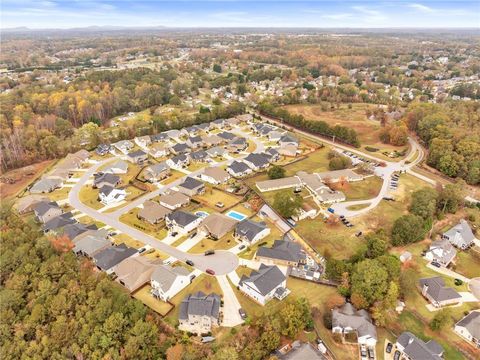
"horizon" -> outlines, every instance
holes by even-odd
[[[299,1],[289,0],[276,2],[270,1],[175,1],[90,0],[81,2],[58,0],[4,0],[2,4],[1,19],[1,30],[25,28],[33,31],[55,29],[64,30],[100,27],[143,28],[192,29],[240,28],[326,29],[480,29],[479,22],[480,4],[474,1],[445,2],[440,0],[383,2],[367,1],[349,1],[339,4],[334,1]]]

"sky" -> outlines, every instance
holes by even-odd
[[[1,0],[1,28],[26,27],[34,29],[49,28],[66,28],[96,26],[129,26],[134,27],[155,26],[178,27],[260,27],[375,28],[397,27],[408,28],[454,28],[469,27],[480,28],[480,1],[431,0],[419,1],[392,0],[388,1],[331,1],[315,0],[305,1],[283,0],[258,1],[212,0],[208,1],[116,0]]]

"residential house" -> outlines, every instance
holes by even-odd
[[[248,219],[244,219],[235,226],[234,236],[236,240],[244,243],[249,246],[254,244],[265,237],[270,234],[270,228],[263,222],[258,222]]]
[[[318,348],[308,342],[301,342],[297,340],[292,343],[285,351],[283,348],[274,355],[280,360],[325,360],[326,358]]]
[[[457,293],[454,289],[449,287],[445,287],[444,281],[442,277],[436,276],[438,277],[424,278],[420,279],[419,282],[422,294],[433,306],[437,307],[441,307],[445,306],[459,303],[462,299],[461,295]]]
[[[282,137],[284,133],[284,132],[273,130],[275,131],[270,131],[268,134],[269,141],[276,142],[278,142]]]
[[[197,124],[196,127],[200,130],[206,132],[208,132],[210,129],[210,123],[200,123],[202,124]]]
[[[67,225],[63,228],[62,236],[64,236],[71,240],[84,233],[91,230],[94,231],[98,230],[97,226],[94,224],[87,225],[82,223],[75,223]]]
[[[121,181],[120,176],[109,173],[105,173],[101,172],[99,173],[95,173],[94,176],[93,184],[93,188],[101,188],[106,185],[108,185],[112,187],[116,187],[120,182]]]
[[[252,121],[253,120],[253,116],[250,114],[244,114],[240,115],[237,115],[236,118],[241,122],[246,122],[248,123]]]
[[[126,198],[127,194],[125,190],[123,189],[114,188],[114,187],[108,185],[104,185],[99,191],[99,193],[98,198],[101,203],[105,205],[110,205],[121,202],[122,201]]]
[[[277,179],[268,180],[262,181],[256,183],[257,188],[262,192],[274,191],[282,189],[291,188],[301,188],[303,185],[301,180],[298,177],[294,176],[292,177],[288,177]]]
[[[176,155],[184,154],[188,152],[190,152],[190,148],[187,144],[183,143],[178,143],[171,147],[171,152]]]
[[[203,182],[196,179],[192,177],[188,176],[179,186],[178,184],[178,190],[182,193],[191,197],[197,195],[203,194],[205,191],[205,185]]]
[[[472,311],[455,324],[454,331],[462,337],[473,344],[476,348],[480,349],[480,309]]]
[[[268,137],[269,133],[275,131],[277,128],[273,126],[269,125],[265,125],[258,130],[259,135],[264,137]]]
[[[443,238],[448,240],[451,244],[463,250],[467,249],[474,244],[475,237],[467,221],[461,218],[460,222],[442,235]]]
[[[318,212],[317,209],[305,202],[302,205],[298,211],[298,213],[291,217],[296,221],[300,221],[307,218],[313,219],[317,216]]]
[[[200,224],[203,218],[197,215],[180,210],[176,210],[165,217],[167,228],[172,232],[177,232],[185,234],[197,228]]]
[[[263,154],[264,155],[267,157],[269,162],[272,163],[277,161],[280,160],[280,155],[278,151],[276,149],[272,148],[268,148]]]
[[[182,129],[181,132],[181,134],[183,134],[189,137],[193,137],[197,135],[199,131],[199,129],[196,125],[188,127]]]
[[[397,350],[407,359],[412,360],[439,360],[443,359],[443,353],[444,351],[441,345],[434,340],[430,340],[425,342],[417,337],[413,334],[409,332],[403,332],[397,339],[396,346]]]
[[[166,134],[171,140],[178,141],[181,135],[181,131],[179,130],[173,129],[171,130],[165,131],[164,134]]]
[[[163,132],[161,133],[155,134],[150,136],[151,140],[152,143],[161,142],[167,142],[170,138],[167,133]]]
[[[142,256],[133,256],[125,259],[113,267],[113,271],[117,277],[115,280],[128,289],[131,294],[150,282],[151,277],[159,264],[148,259]]]
[[[217,146],[222,144],[226,141],[213,133],[212,135],[210,135],[202,137],[202,140],[205,145],[205,146],[209,147],[213,146]]]
[[[57,178],[42,178],[33,185],[30,189],[30,193],[34,194],[49,193],[53,191],[62,187],[63,186],[63,182],[61,179]]]
[[[268,266],[261,263],[259,270],[251,272],[250,276],[242,276],[239,282],[239,290],[240,290],[259,304],[264,305],[274,297],[281,300],[287,296],[289,292],[286,288],[286,277],[282,271],[276,266]]]
[[[192,136],[194,137],[189,137],[186,142],[186,143],[190,148],[195,149],[202,147],[204,145],[203,142],[202,138],[199,136]]]
[[[52,202],[48,200],[44,201],[40,201],[33,206],[33,210],[36,218],[40,223],[45,223],[54,218],[62,214],[63,211],[56,202]]]
[[[294,145],[298,147],[299,143],[298,139],[293,136],[289,134],[284,134],[279,140],[279,145],[281,146],[288,145],[286,144]]]
[[[45,196],[39,195],[29,195],[19,199],[15,206],[16,209],[19,214],[25,214],[34,211],[36,205],[40,203],[41,202],[50,202],[49,198]]]
[[[69,213],[63,213],[53,218],[52,218],[42,225],[42,229],[44,233],[58,233],[61,229],[67,225],[72,224],[77,222],[73,217],[72,213],[68,212]]]
[[[240,122],[241,121],[234,117],[233,117],[225,120],[225,125],[229,127],[236,127],[238,126]]]
[[[181,207],[189,204],[190,202],[190,197],[180,192],[176,191],[171,191],[171,192],[163,194],[160,196],[159,201],[160,205],[161,205],[171,210],[174,210]]]
[[[208,167],[199,175],[200,179],[209,183],[216,185],[222,184],[227,182],[230,178],[231,177],[226,171],[219,167]]]
[[[153,157],[155,158],[159,158],[167,156],[169,153],[169,148],[163,143],[161,143],[157,142],[150,146],[149,150],[149,154]]]
[[[113,148],[114,147],[118,150],[125,155],[134,147],[134,145],[131,141],[127,140],[122,140],[113,144]]]
[[[227,172],[234,177],[238,178],[246,176],[251,173],[252,173],[252,169],[244,162],[235,160],[227,167]]]
[[[143,207],[138,211],[137,216],[140,220],[148,221],[150,224],[156,224],[165,219],[166,215],[171,214],[172,210],[165,207],[156,202],[152,201],[147,201],[143,203]]]
[[[203,219],[199,227],[199,230],[205,233],[209,237],[215,240],[217,240],[221,238],[231,231],[237,223],[237,221],[225,215],[218,213],[212,213]]]
[[[224,131],[222,132],[217,134],[217,136],[225,140],[226,141],[230,141],[232,140],[237,136],[232,133]]]
[[[148,159],[148,154],[146,153],[142,150],[138,150],[136,151],[135,151],[128,153],[127,158],[129,161],[135,164],[141,164]]]
[[[206,150],[206,151],[209,155],[209,156],[213,158],[218,157],[224,157],[228,152],[224,148],[217,146]]]
[[[297,267],[306,263],[307,257],[305,252],[299,244],[288,240],[275,240],[274,244],[270,248],[264,247],[260,247],[257,251],[255,257],[260,262],[267,264],[271,264],[289,266],[293,266]]]
[[[204,334],[210,332],[214,326],[219,326],[221,300],[220,296],[214,293],[207,295],[200,291],[198,292],[187,296],[181,301],[179,312],[179,329],[185,331],[197,334]]]
[[[246,138],[242,137],[235,137],[235,138],[229,141],[227,147],[229,151],[237,153],[246,150],[248,147],[248,142]]]
[[[151,287],[151,294],[155,297],[167,302],[171,299],[183,289],[191,283],[188,270],[181,266],[172,267],[168,265],[158,265],[151,275],[150,281]]]
[[[110,144],[102,144],[98,145],[95,151],[99,156],[104,156],[110,152],[112,148]]]
[[[138,253],[136,249],[129,247],[123,243],[116,246],[111,246],[104,249],[93,255],[93,259],[95,264],[98,269],[104,271],[108,274],[113,273],[115,266],[124,260]]]
[[[432,242],[428,250],[425,255],[426,259],[431,262],[435,262],[445,267],[447,267],[455,257],[457,252],[451,243],[446,238],[442,238],[442,239]]]
[[[113,245],[108,238],[108,233],[104,230],[88,230],[78,235],[72,239],[74,246],[71,250],[78,256],[85,256],[91,258],[98,253]]]
[[[321,181],[326,182],[331,182],[333,183],[342,181],[346,181],[351,182],[360,181],[364,179],[364,176],[357,174],[353,170],[349,169],[343,169],[341,170],[336,170],[318,173],[317,172],[317,176],[320,177]]]
[[[364,309],[358,310],[350,303],[346,303],[342,306],[332,310],[332,332],[344,335],[353,332],[357,333],[357,343],[375,347],[377,340],[376,328],[368,312]]]
[[[277,151],[281,155],[289,157],[296,157],[298,153],[298,148],[296,145],[290,144],[283,144],[283,145],[279,147]]]
[[[149,182],[154,183],[162,180],[170,176],[171,172],[169,167],[166,162],[162,162],[146,167],[143,174],[144,178]]]
[[[205,150],[200,150],[190,153],[190,157],[192,161],[197,162],[209,162],[210,160],[210,158],[208,154]]]
[[[175,169],[182,169],[186,167],[190,164],[190,157],[186,154],[181,154],[176,156],[175,156],[166,160],[167,165],[172,168]]]
[[[316,174],[309,174],[305,172],[301,171],[296,174],[300,179],[304,185],[315,197],[319,202],[326,203],[328,204],[333,203],[340,202],[345,200],[345,196],[342,192],[338,191],[334,191],[329,188],[326,184],[322,182],[320,177]]]
[[[265,169],[269,166],[269,158],[263,154],[256,153],[252,153],[248,155],[248,156],[244,158],[244,162],[252,169],[256,171],[259,171]]]
[[[225,126],[224,119],[216,119],[210,123],[210,127],[213,129],[223,129]]]
[[[122,160],[118,160],[101,171],[104,173],[117,174],[126,174],[128,171],[128,164],[126,161]]]
[[[139,147],[143,148],[147,148],[152,142],[151,137],[147,135],[144,136],[136,137],[135,137],[134,141]]]

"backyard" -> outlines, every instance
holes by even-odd
[[[170,304],[155,298],[150,294],[151,286],[146,284],[145,286],[138,290],[133,294],[133,297],[139,300],[144,304],[156,312],[163,316],[167,315],[167,313],[173,309],[173,306]]]

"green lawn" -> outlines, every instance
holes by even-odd
[[[143,220],[138,219],[137,216],[139,209],[135,208],[126,213],[122,214],[120,217],[120,221],[124,222],[124,223],[136,228],[140,229],[144,232],[161,240],[166,237],[167,233],[164,222],[163,221],[158,224],[153,225]]]
[[[94,209],[99,209],[103,207],[104,205],[100,202],[98,200],[98,194],[99,190],[98,189],[94,189],[91,185],[86,185],[81,188],[79,192],[79,198],[81,202],[90,207]]]
[[[458,250],[456,256],[454,269],[459,273],[469,278],[478,277],[480,276],[480,249],[475,247],[466,251]]]
[[[171,169],[171,173],[169,177],[161,181],[160,183],[164,185],[170,184],[170,183],[175,181],[176,180],[185,176],[186,176],[185,174],[177,170]]]
[[[163,316],[164,316],[174,307],[170,304],[162,301],[153,297],[150,292],[152,286],[146,285],[140,289],[133,294],[133,297],[139,300],[144,304],[156,312]]]
[[[206,185],[206,190],[204,194],[200,195],[194,196],[194,199],[198,201],[204,205],[213,209],[217,211],[222,211],[222,209],[216,207],[215,204],[218,202],[223,202],[225,208],[229,208],[239,203],[241,198],[234,195],[214,188],[210,185]]]
[[[69,191],[73,188],[69,187],[63,187],[60,189],[54,190],[53,192],[46,194],[52,201],[58,201],[63,200],[68,198]]]
[[[372,176],[360,181],[353,182],[344,184],[344,186],[340,186],[340,184],[335,184],[334,188],[342,191],[345,195],[347,201],[369,199],[373,198],[377,196],[380,190],[384,180],[376,176]]]
[[[187,252],[195,254],[206,252],[205,251],[210,249],[217,250],[225,250],[233,247],[238,244],[233,238],[233,230],[218,240],[214,240],[207,238],[203,239],[190,249]]]

